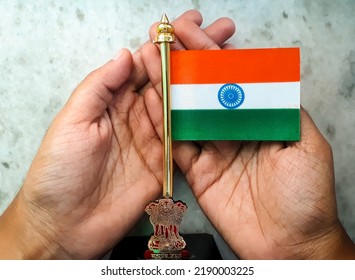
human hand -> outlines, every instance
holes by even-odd
[[[177,146],[174,152],[176,161],[187,178],[202,209],[237,255],[244,259],[304,259],[343,258],[354,257],[354,246],[339,223],[336,207],[333,164],[331,148],[316,127],[307,113],[302,109],[301,115],[302,127],[302,138],[300,142],[289,143],[273,142],[233,142],[229,141],[205,142],[194,146],[190,143]]]
[[[154,84],[149,79],[140,54],[159,53],[157,47],[149,42],[142,47],[132,56],[127,50],[123,50],[120,55],[89,75],[76,89],[65,106],[52,123],[32,164],[23,186],[15,200],[0,218],[0,258],[96,258],[101,256],[118,242],[131,228],[143,213],[147,204],[157,198],[161,190],[162,180],[162,144],[149,118],[142,94]],[[219,22],[211,25],[203,32],[198,28],[202,21],[201,15],[195,11],[188,11],[172,23],[181,40],[175,44],[173,48],[183,47],[196,48],[215,40],[221,43],[233,34],[234,29],[222,30]],[[189,42],[190,37],[186,34],[198,29],[195,39]],[[160,61],[153,67],[160,67]]]
[[[345,232],[338,218],[335,197],[333,161],[331,148],[319,131],[308,114],[302,108],[301,113],[301,141],[289,143],[278,142],[210,141],[174,143],[174,160],[185,175],[200,206],[211,222],[238,256],[247,259],[290,259],[355,258],[354,245]],[[146,94],[146,102],[151,119],[160,135],[162,120],[161,112],[155,109],[162,105],[158,87],[156,90],[150,89]],[[158,82],[160,78],[159,72],[154,63],[146,67],[151,80]],[[218,50],[220,44],[211,44],[201,46]],[[143,52],[143,61],[147,57]]]
[[[9,248],[10,258],[86,258],[99,257],[113,246],[134,224],[144,211],[144,206],[158,195],[161,175],[161,144],[155,133],[146,112],[143,98],[137,93],[147,82],[143,71],[138,52],[133,58],[128,50],[123,50],[116,57],[88,76],[76,89],[65,106],[57,116],[48,131],[27,175],[23,186],[14,202],[5,213],[3,219],[9,216],[8,223],[1,228],[10,228],[15,219],[17,227],[12,231],[13,241],[7,243],[12,246],[17,245],[19,249]]]

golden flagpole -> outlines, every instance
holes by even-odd
[[[187,211],[187,205],[181,201],[174,201],[172,197],[173,195],[173,166],[172,145],[170,93],[170,44],[175,42],[174,30],[165,13],[161,19],[161,21],[157,27],[157,35],[153,43],[160,44],[161,60],[161,79],[162,89],[163,111],[163,197],[150,203],[145,209],[148,215],[154,231],[148,242],[148,249],[144,254],[144,258],[149,259],[186,259],[190,256],[189,251],[185,249],[186,243],[179,232],[179,228],[182,221],[183,214]]]
[[[157,28],[157,35],[154,42],[160,45],[161,59],[161,77],[162,89],[163,111],[163,144],[164,148],[163,153],[163,197],[167,198],[172,197],[173,193],[173,167],[172,144],[171,121],[171,108],[170,101],[171,103],[170,90],[170,44],[175,42],[174,30],[167,17],[164,13]]]

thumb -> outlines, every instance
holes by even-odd
[[[322,155],[327,158],[331,157],[331,148],[329,144],[315,124],[311,117],[305,109],[301,106],[301,140],[298,142],[294,142],[289,145],[295,147],[304,151],[310,154]]]
[[[74,122],[78,122],[87,121],[91,122],[102,116],[112,100],[114,95],[128,79],[131,73],[133,63],[132,56],[129,50],[125,49],[121,49],[116,55],[116,56],[104,65],[89,74],[79,85],[75,90],[67,102],[65,110],[72,116]]]

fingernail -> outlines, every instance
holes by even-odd
[[[123,49],[120,49],[113,58],[113,60],[118,60],[122,54],[123,53]]]

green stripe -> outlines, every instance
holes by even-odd
[[[174,140],[260,140],[295,141],[300,139],[300,109],[237,109],[235,110],[172,110],[172,135]]]

